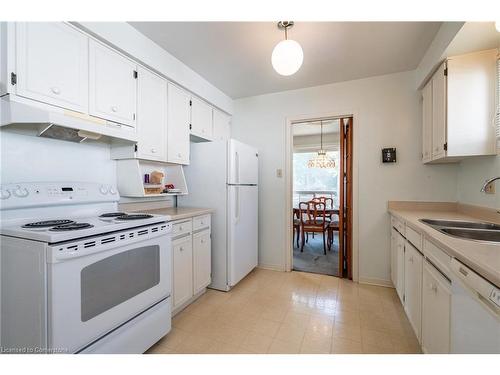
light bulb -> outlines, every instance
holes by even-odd
[[[272,59],[271,59],[273,67],[279,75],[287,76],[291,75],[297,72],[301,66],[303,62],[303,51],[299,43],[293,40],[288,39],[280,42],[276,45],[272,53]]]

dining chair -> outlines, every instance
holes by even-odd
[[[306,233],[322,233],[323,239],[324,254],[326,255],[327,243],[326,235],[328,228],[328,223],[325,219],[325,203],[316,201],[311,201],[307,202],[299,202],[299,215],[301,227],[301,235],[302,241],[301,248],[301,252],[303,252],[305,241],[305,237]]]
[[[300,214],[300,210],[293,209],[293,240],[295,240],[295,233],[296,235],[297,249],[299,246],[299,242],[301,225]]]

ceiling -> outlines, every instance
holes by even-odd
[[[441,22],[296,22],[294,27],[289,31],[289,38],[300,42],[304,52],[303,66],[296,74],[287,77],[278,75],[273,69],[271,63],[271,54],[275,45],[284,38],[283,32],[278,29],[276,23],[270,22],[129,22],[132,26],[184,63],[233,99],[261,94],[320,85],[415,69],[429,46],[440,26]]]
[[[447,56],[451,56],[469,53],[489,49],[500,48],[500,33],[496,30],[494,22],[466,22],[454,38],[447,48],[445,54]]]

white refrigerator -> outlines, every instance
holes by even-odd
[[[258,150],[250,146],[235,140],[231,139],[227,141],[219,141],[191,144],[190,165],[184,168],[189,194],[185,196],[179,196],[177,204],[181,207],[206,207],[215,209],[212,215],[212,282],[210,287],[219,290],[228,291],[258,265]]]

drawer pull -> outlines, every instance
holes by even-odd
[[[179,230],[182,231],[183,229],[183,227],[181,226],[179,226]]]
[[[465,276],[467,277],[468,276],[468,272],[464,269],[461,267],[459,267],[459,272]]]
[[[185,250],[184,249],[182,246],[178,249],[181,251]]]
[[[60,89],[57,87],[52,87],[51,90],[54,94],[59,95],[60,93]]]
[[[116,106],[112,106],[111,108],[112,112],[116,112],[115,113],[119,110],[118,109]]]

